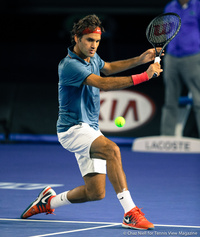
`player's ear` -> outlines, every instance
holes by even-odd
[[[78,38],[76,34],[75,33],[74,38],[75,43],[79,42],[78,41]]]

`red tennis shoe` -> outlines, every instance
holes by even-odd
[[[126,213],[125,214],[123,220],[122,227],[134,229],[142,229],[146,230],[150,229],[154,229],[154,225],[150,222],[144,217],[144,213],[142,212],[141,211],[138,207],[134,207],[133,209]]]
[[[41,213],[51,214],[53,213],[55,209],[51,209],[50,206],[50,202],[52,198],[56,196],[56,195],[55,191],[48,186],[49,187],[44,188],[39,194],[36,200],[32,202],[22,214],[21,217],[23,219],[25,219],[34,215]]]

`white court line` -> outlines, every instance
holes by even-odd
[[[158,224],[154,224],[154,226],[164,227],[168,227],[181,228],[200,228],[200,226],[193,226],[179,225],[168,225]]]
[[[41,220],[19,219],[10,219],[0,218],[0,222],[1,220],[8,221],[18,221],[31,222],[35,222],[60,223],[80,223],[97,224],[101,224],[101,225],[101,226],[87,228],[82,229],[78,229],[67,231],[51,233],[47,234],[30,236],[28,237],[42,237],[60,235],[65,234],[78,232],[91,230],[103,228],[106,228],[114,226],[121,225],[121,223],[100,222],[95,222],[77,221],[67,221],[49,220]],[[169,225],[157,224],[153,224],[156,226],[166,227],[181,228],[200,228],[200,226],[194,226],[176,225]],[[103,225],[103,227],[102,224],[106,224],[107,225]]]
[[[77,229],[69,231],[60,232],[52,233],[41,235],[29,236],[32,237],[38,237],[53,236],[63,234],[73,233],[82,231],[95,230],[93,229],[105,228],[115,226],[119,224],[110,224],[112,225],[107,225],[95,227],[81,229]]]
[[[30,219],[14,219],[4,218],[0,218],[0,222],[1,220],[4,221],[16,221],[33,222],[43,222],[52,223],[50,222],[55,223],[77,223],[94,224],[98,224],[103,225],[101,224],[108,225],[121,225],[122,223],[105,222],[96,222],[80,221],[69,221],[53,220],[46,220]],[[183,228],[200,228],[200,226],[194,226],[178,225],[172,225],[158,224],[154,224],[154,226],[166,227]]]
[[[0,218],[0,222],[1,220],[4,221],[16,221],[33,222],[43,222],[52,223],[50,222],[55,223],[77,223],[94,224],[98,224],[103,225],[101,224],[108,225],[121,225],[122,223],[105,222],[96,222],[80,221],[69,221],[53,220],[46,220],[30,219],[12,219],[4,218]],[[162,227],[166,227],[183,228],[200,228],[200,226],[194,226],[178,225],[172,225],[158,224],[154,224],[154,226]]]
[[[4,218],[0,218],[0,220],[7,221],[17,221],[32,222],[44,222],[51,223],[49,222],[58,223],[78,223],[93,224],[102,224],[100,225],[104,224],[111,225],[111,224],[115,225],[119,225],[123,223],[104,222],[96,222],[80,221],[69,221],[53,220],[47,220],[31,219],[12,219]]]

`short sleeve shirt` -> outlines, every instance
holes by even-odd
[[[98,125],[100,106],[100,92],[98,88],[82,84],[89,75],[93,74],[100,75],[100,70],[104,67],[104,62],[96,52],[93,58],[92,56],[89,63],[82,59],[72,52],[71,46],[68,50],[68,54],[65,58],[60,61],[58,68],[59,82],[58,86],[59,106],[59,115],[57,123],[57,132],[63,132],[68,130],[69,128],[82,122],[87,123],[92,127],[98,131],[99,125]]]
[[[174,0],[167,4],[164,10],[165,13],[169,12],[173,12],[178,14],[181,18],[181,27],[179,32],[175,37],[169,44],[167,47],[166,52],[171,55],[177,57],[183,57],[193,55],[199,53],[200,53],[200,1],[198,0],[190,0],[187,4],[185,8],[181,6],[181,5],[178,0]]]

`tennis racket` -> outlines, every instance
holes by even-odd
[[[163,13],[152,20],[149,24],[146,30],[146,36],[148,40],[152,45],[155,49],[156,53],[156,57],[154,61],[160,63],[160,58],[162,54],[164,49],[171,40],[176,36],[179,31],[181,27],[181,19],[179,15],[175,13]],[[158,53],[156,49],[156,47],[162,47],[161,51]],[[157,77],[157,73],[154,73],[153,77]]]

